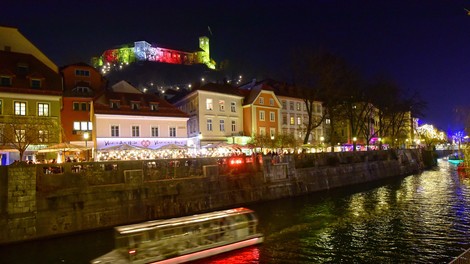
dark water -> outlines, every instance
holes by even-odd
[[[341,189],[312,195],[262,203],[248,206],[257,212],[260,223],[260,229],[265,235],[265,243],[256,247],[252,247],[196,262],[197,263],[310,263],[447,263],[470,247],[470,179],[458,175],[455,166],[449,164],[445,161],[440,161],[438,169],[400,179],[395,179],[358,187]],[[113,243],[111,230],[102,231],[37,242],[33,242],[0,248],[0,263],[87,263],[92,259],[112,249]]]

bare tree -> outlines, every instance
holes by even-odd
[[[31,116],[4,115],[0,121],[0,138],[4,146],[7,146],[18,151],[20,155],[20,160],[23,160],[24,153],[30,145],[34,145],[54,143],[58,143],[60,136],[60,127],[58,122],[58,118]]]

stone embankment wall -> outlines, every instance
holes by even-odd
[[[298,156],[288,155],[284,156],[248,158],[245,164],[230,167],[230,159],[193,159],[80,163],[67,163],[48,167],[48,165],[19,165],[0,168],[0,226],[5,227],[0,230],[0,244],[50,237],[126,224],[159,218],[165,218],[242,205],[256,202],[300,195],[323,190],[374,181],[391,177],[400,177],[419,172],[423,169],[422,153],[418,150],[393,150],[350,153],[323,153]]]

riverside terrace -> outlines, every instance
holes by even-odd
[[[260,156],[256,159],[242,157],[123,161],[47,164],[23,164],[0,167],[0,226],[9,227],[0,229],[0,244],[55,236],[103,228],[154,219],[186,215],[257,202],[301,195],[313,192],[369,182],[386,178],[406,176],[420,171],[424,168],[423,157],[432,155],[419,149],[397,150],[357,152],[316,153],[296,156],[288,155],[277,157],[275,163],[272,156]]]

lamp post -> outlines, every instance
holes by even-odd
[[[85,139],[86,154],[86,161],[88,161],[88,153],[87,142],[89,138],[89,133],[87,132],[86,131],[83,135],[84,141]]]
[[[199,132],[198,137],[199,148],[199,152],[201,152],[201,149],[202,145],[201,147],[202,143],[201,142],[203,137],[201,132]]]
[[[355,137],[353,137],[353,151],[356,151],[356,144],[357,138]]]
[[[382,138],[378,138],[379,144],[379,150],[382,150]]]

